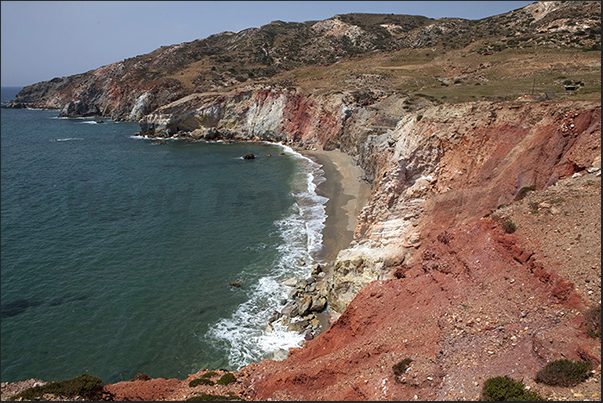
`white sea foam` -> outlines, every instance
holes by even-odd
[[[284,154],[292,155],[303,168],[293,183],[293,194],[296,201],[285,218],[274,222],[282,241],[281,245],[277,248],[277,257],[273,263],[269,275],[258,280],[250,289],[248,301],[240,305],[230,317],[222,319],[210,327],[204,338],[228,352],[229,365],[238,369],[253,362],[257,362],[267,358],[273,358],[274,353],[294,347],[299,347],[303,344],[304,336],[295,332],[289,332],[278,320],[271,323],[272,329],[268,331],[267,326],[274,311],[281,307],[280,302],[287,297],[288,288],[282,284],[283,280],[292,276],[303,278],[309,276],[310,266],[323,248],[322,241],[322,232],[326,218],[325,205],[328,199],[316,193],[317,186],[326,180],[321,165],[283,145]]]
[[[54,141],[59,142],[68,141],[72,141],[83,140],[83,138],[63,138],[61,139],[55,139],[51,141]]]

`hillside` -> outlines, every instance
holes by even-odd
[[[411,103],[419,96],[434,102],[509,99],[525,94],[566,99],[600,99],[600,2],[541,2],[511,12],[479,20],[466,20],[455,18],[432,19],[419,16],[384,14],[356,14],[338,15],[324,21],[292,22],[274,21],[262,27],[246,29],[236,33],[225,32],[191,42],[162,47],[151,53],[134,57],[77,75],[53,79],[26,87],[17,95],[14,105],[62,109],[65,116],[94,115],[109,116],[115,120],[137,120],[161,106],[193,93],[230,91],[258,87],[277,86],[296,89],[305,94],[339,91],[350,92],[364,104],[373,102],[378,97],[396,92],[406,95]],[[583,81],[584,85],[571,94],[566,91],[563,82]]]
[[[305,23],[279,22],[169,47],[79,75],[25,87],[12,106],[58,108],[64,116],[100,114],[119,120],[139,120],[142,135],[154,140],[170,138],[186,141],[241,140],[283,142],[302,152],[309,149],[340,150],[350,155],[373,190],[357,218],[353,241],[325,266],[312,266],[311,278],[298,280],[288,306],[300,308],[324,297],[329,328],[317,335],[310,324],[318,318],[316,312],[295,315],[283,308],[274,319],[298,323],[307,340],[302,348],[290,350],[286,359],[268,359],[233,372],[235,382],[225,385],[215,383],[226,370],[205,368],[185,379],[137,379],[103,386],[101,397],[106,400],[183,400],[209,394],[215,399],[272,400],[479,400],[486,379],[508,375],[548,400],[600,400],[601,374],[600,313],[601,289],[601,155],[600,2],[537,2],[521,9],[477,21],[414,16],[351,14]],[[588,378],[574,386],[552,386],[534,381],[546,363],[560,359],[589,362]],[[36,379],[2,386],[2,400],[36,383]],[[399,372],[395,366],[406,361],[407,367]]]

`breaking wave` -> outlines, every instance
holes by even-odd
[[[283,280],[294,276],[303,278],[309,276],[310,264],[317,259],[324,248],[322,241],[322,233],[326,216],[325,205],[328,199],[315,193],[319,184],[325,181],[324,172],[321,165],[281,144],[284,153],[296,159],[301,168],[296,175],[292,185],[292,191],[295,201],[284,218],[274,223],[275,229],[282,241],[278,247],[276,257],[267,276],[261,278],[249,288],[247,301],[237,307],[231,317],[225,318],[210,326],[209,330],[203,337],[211,344],[227,352],[229,365],[238,369],[253,362],[258,362],[267,358],[274,358],[280,353],[286,355],[290,347],[300,347],[304,340],[304,336],[295,332],[290,332],[278,321],[274,321],[268,330],[269,319],[287,297],[288,288],[282,284]]]

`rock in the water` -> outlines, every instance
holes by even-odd
[[[281,317],[281,313],[275,310],[269,320],[269,323],[275,322],[277,320]]]
[[[283,283],[286,286],[293,287],[297,284],[298,280],[298,278],[296,277],[291,277],[291,278],[284,280]]]
[[[250,154],[246,154],[244,157],[243,155],[243,159],[255,159],[255,155],[252,153],[248,153]]]
[[[300,320],[302,321],[293,322],[288,325],[287,330],[288,331],[301,333],[308,325],[310,321],[304,320]]]
[[[282,315],[292,317],[297,316],[299,311],[297,306],[293,305],[286,305],[281,311],[281,313]]]

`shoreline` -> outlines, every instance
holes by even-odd
[[[361,168],[353,164],[350,156],[339,150],[326,151],[321,148],[314,150],[298,149],[297,151],[310,158],[321,165],[324,172],[325,181],[319,185],[317,190],[324,196],[328,198],[325,208],[326,214],[325,226],[323,230],[323,244],[325,248],[325,256],[323,262],[333,262],[337,257],[340,251],[348,247],[353,239],[358,214],[369,198],[371,193],[371,187],[368,183],[361,181],[363,173]]]
[[[361,167],[353,164],[351,156],[337,149],[326,151],[319,145],[315,145],[313,149],[298,146],[281,142],[261,140],[226,139],[228,140],[194,140],[209,143],[221,142],[228,143],[243,142],[277,144],[290,147],[295,151],[321,165],[324,172],[325,181],[317,186],[317,194],[328,198],[325,208],[326,217],[322,241],[325,248],[325,255],[319,259],[323,263],[333,262],[337,257],[340,251],[348,247],[353,239],[357,221],[357,215],[368,201],[371,194],[371,185],[361,180],[364,173]],[[174,136],[167,138],[147,135],[143,136],[136,135],[131,137],[153,140],[189,140],[178,136]]]
[[[372,190],[371,185],[361,180],[364,173],[362,168],[353,164],[351,156],[339,150],[325,151],[322,147],[313,149],[293,147],[294,151],[322,166],[325,181],[318,185],[315,193],[328,199],[325,205],[325,219],[322,237],[323,250],[319,256],[314,258],[311,276],[306,279],[294,278],[287,280],[286,285],[291,287],[289,302],[270,322],[281,319],[290,326],[287,330],[305,333],[306,340],[329,329],[332,321],[325,287],[332,277],[334,264],[340,252],[348,248],[353,240],[359,212],[369,200]],[[290,321],[294,318],[298,318],[295,324]]]
[[[322,230],[322,250],[312,257],[312,272],[310,277],[304,279],[295,277],[286,280],[285,285],[292,287],[287,298],[281,302],[282,308],[276,308],[275,313],[269,320],[266,330],[269,334],[273,330],[272,323],[278,320],[290,330],[311,338],[327,330],[330,326],[332,319],[324,286],[332,279],[334,265],[340,251],[349,248],[354,238],[358,215],[370,198],[372,188],[370,184],[362,180],[364,173],[363,169],[352,162],[352,157],[339,150],[326,151],[321,146],[305,147],[295,144],[261,140],[228,139],[218,141],[226,143],[238,143],[247,142],[254,143],[275,144],[288,147],[293,151],[321,166],[325,180],[316,187],[316,195],[326,197],[324,226]],[[188,140],[178,136],[170,138],[138,136],[149,140]],[[273,359],[280,360],[289,355],[282,349],[275,352]],[[219,142],[215,140],[195,140],[210,143]]]

